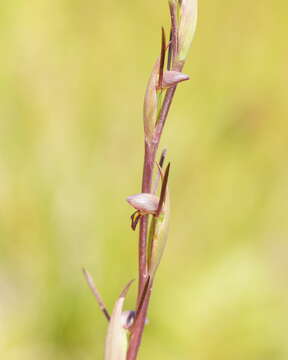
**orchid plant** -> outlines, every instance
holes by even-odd
[[[131,282],[124,288],[116,302],[111,317],[90,275],[84,268],[84,275],[102,311],[109,323],[106,337],[105,350],[105,360],[136,360],[146,320],[149,303],[155,276],[165,248],[167,239],[170,213],[168,183],[170,163],[164,168],[164,161],[166,157],[166,150],[162,151],[159,163],[156,159],[159,144],[168,113],[178,84],[190,78],[182,72],[195,31],[197,19],[197,0],[169,0],[171,24],[168,42],[163,27],[160,54],[155,63],[147,85],[144,101],[143,117],[144,121],[144,141],[145,145],[144,162],[141,193],[127,197],[127,201],[135,210],[131,217],[131,226],[134,231],[139,223],[139,247],[138,251],[139,269],[138,292],[135,311],[123,311],[124,300]]]

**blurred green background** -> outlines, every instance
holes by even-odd
[[[86,360],[103,358],[103,343],[107,325],[84,281],[81,271],[83,265],[89,268],[110,310],[124,283],[137,276],[137,237],[130,229],[129,217],[132,211],[124,197],[139,192],[143,157],[142,105],[145,86],[160,45],[160,25],[169,26],[167,1],[144,0],[130,1],[5,0],[0,3],[0,98],[0,357],[4,360]],[[170,182],[172,217],[169,243],[158,274],[143,343],[139,359],[188,360],[288,360],[288,214],[288,105],[287,1],[208,1],[200,1],[199,21],[196,36],[185,71],[192,79],[179,87],[161,144],[168,147],[172,168]],[[127,308],[133,308],[136,285],[127,298]]]

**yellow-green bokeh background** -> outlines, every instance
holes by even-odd
[[[168,26],[168,8],[165,0],[110,1],[90,0],[3,0],[0,6],[0,99],[0,358],[4,360],[83,360],[102,359],[106,323],[84,281],[81,272],[83,264],[89,269],[110,309],[125,282],[137,276],[137,237],[129,228],[130,209],[124,197],[139,191],[143,156],[142,106],[144,89],[153,63],[159,51],[160,25]],[[169,243],[157,277],[140,359],[187,360],[288,360],[288,241],[288,135],[287,100],[288,84],[287,18],[288,6],[286,1],[200,0],[199,22],[196,37],[185,70],[192,80],[180,86],[167,123],[162,144],[168,147],[172,168],[170,181],[172,216]],[[134,307],[135,285],[127,300],[127,307]]]

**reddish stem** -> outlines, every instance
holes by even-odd
[[[141,308],[141,311],[137,317],[133,326],[132,334],[131,335],[130,342],[127,354],[127,360],[135,360],[137,357],[138,352],[141,342],[144,328],[147,314],[148,307],[150,299],[152,288],[152,281],[148,289]]]
[[[140,298],[144,289],[147,279],[148,275],[147,266],[147,256],[146,252],[147,244],[148,217],[148,216],[148,215],[141,217],[140,223],[139,240],[139,281],[137,303],[137,307],[139,304]],[[145,150],[143,171],[142,186],[142,192],[147,193],[151,192],[152,179],[154,164],[157,148],[145,141]]]

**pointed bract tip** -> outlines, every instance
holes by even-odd
[[[165,148],[164,148],[161,154],[160,160],[159,163],[160,168],[162,168],[164,163],[164,161],[166,157],[167,153],[167,149]]]
[[[129,289],[131,285],[135,280],[136,279],[132,279],[132,281],[131,279],[122,291],[119,296],[119,298],[125,298]]]

